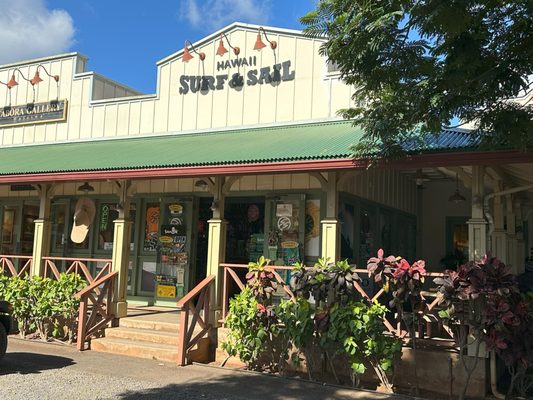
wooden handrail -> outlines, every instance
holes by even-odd
[[[33,258],[32,256],[28,255],[6,255],[2,254],[1,256],[0,254],[0,258],[5,258],[22,259],[29,259]]]
[[[47,256],[43,257],[44,265],[43,274],[46,278],[50,275],[56,279],[59,279],[60,275],[60,269],[56,265],[56,261],[66,261],[68,265],[66,272],[68,274],[73,273],[81,276],[90,283],[97,279],[105,273],[111,271],[112,259],[85,258],[69,257],[55,257]],[[96,277],[93,277],[87,265],[90,262],[100,262],[105,264],[101,271],[97,275]]]
[[[42,257],[43,260],[47,260],[68,261],[78,261],[97,262],[110,262],[113,260],[111,259],[107,259],[89,258],[69,257],[61,257],[46,256]]]
[[[33,256],[15,255],[0,255],[0,268],[5,272],[6,267],[12,277],[21,277],[24,275],[30,275],[33,262]],[[21,264],[25,259],[26,261],[22,266],[18,265],[18,272],[15,264],[15,260],[21,260]]]
[[[203,290],[205,286],[209,285],[215,279],[215,275],[210,275],[203,280],[189,292],[182,298],[177,302],[177,308],[181,308],[185,306],[186,303],[190,301],[195,297],[200,294],[201,290]]]
[[[180,327],[178,343],[178,364],[182,366],[186,365],[188,352],[195,345],[204,337],[210,334],[212,327],[210,320],[210,288],[215,279],[215,275],[209,275],[203,280],[185,296],[176,303],[180,313]],[[201,326],[201,331],[194,336],[196,324]],[[192,320],[189,325],[189,312],[192,312]],[[199,312],[203,310],[203,317]],[[196,305],[193,301],[197,298]]]
[[[75,294],[75,297],[80,298],[80,302],[78,320],[77,349],[83,351],[87,343],[95,333],[105,328],[114,317],[112,306],[114,291],[114,286],[118,275],[118,271],[114,271],[95,280],[82,290]],[[89,310],[89,303],[93,306]]]
[[[118,275],[118,271],[114,271],[94,281],[89,285],[83,289],[79,292],[75,294],[75,297],[80,298],[89,292],[97,288],[105,282],[115,276]]]

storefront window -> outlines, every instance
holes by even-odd
[[[31,205],[25,204],[23,207],[22,232],[21,235],[21,254],[32,254],[33,249],[34,231],[34,222],[39,216],[39,206],[35,205]]]
[[[155,279],[157,262],[153,261],[142,261],[142,267],[141,282],[140,287],[141,291],[149,292],[153,292],[155,288]]]
[[[341,240],[340,249],[341,259],[353,260],[354,256],[354,205],[347,203],[341,203],[338,219],[339,219],[341,234]]]
[[[227,249],[226,258],[228,262],[241,263],[247,263],[250,261],[255,261],[263,254],[264,238],[264,211],[265,209],[264,200],[248,198],[236,199],[227,200],[225,216],[228,222],[227,231]]]
[[[116,203],[100,203],[99,209],[98,242],[98,250],[111,251],[113,247],[114,235],[114,221],[119,218],[119,214]],[[130,220],[135,221],[136,211],[135,204],[130,204]],[[134,226],[133,224],[130,245],[131,250],[133,250]]]
[[[283,196],[278,200],[270,200],[270,220],[268,236],[268,256],[277,264],[292,265],[303,260],[305,237],[305,196],[296,195],[292,196]]]
[[[15,233],[15,227],[16,209],[8,206],[4,206],[3,209],[2,239],[1,243],[2,247],[2,254],[13,254],[16,242]]]
[[[145,232],[143,242],[143,250],[146,252],[155,252],[157,249],[159,234],[160,204],[155,202],[146,204],[144,219],[145,225]]]
[[[381,211],[380,216],[380,246],[384,251],[384,253],[388,255],[394,253],[392,246],[393,223],[392,214],[388,212]]]
[[[65,219],[66,215],[65,210],[65,204],[53,204],[51,207],[51,241],[52,251],[58,251],[63,249],[65,242]]]
[[[359,236],[359,261],[360,265],[366,265],[366,263],[369,258],[374,256],[376,251],[375,247],[374,228],[374,213],[368,209],[362,208],[360,213],[359,220],[360,233]]]

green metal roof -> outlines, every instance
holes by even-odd
[[[203,133],[182,134],[178,133],[169,135],[83,142],[0,148],[0,175],[64,172],[118,170],[174,167],[210,166],[219,165],[264,163],[286,161],[333,159],[346,158],[351,157],[350,146],[358,141],[363,134],[362,130],[345,121],[338,121],[271,127],[263,127]]]

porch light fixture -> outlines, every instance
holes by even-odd
[[[224,47],[223,37],[225,38],[229,46],[237,57],[240,53],[240,49],[241,48],[232,46],[227,36],[223,33],[221,33],[220,36],[219,46],[216,53],[217,55],[222,56],[229,51]]]
[[[33,98],[31,102],[28,105],[28,109],[33,109],[33,105],[35,101],[35,89],[33,84],[32,81],[25,76],[20,69],[16,68],[13,72],[10,81],[8,81],[7,85],[10,90],[13,87],[18,85],[18,83],[15,79],[15,72],[18,72],[22,79],[26,81],[31,83],[32,87],[33,94]]]
[[[16,68],[11,75],[10,79],[7,83],[1,82],[0,83],[4,84],[9,90],[20,84],[16,81],[15,73],[18,73],[23,79],[31,84],[33,92],[33,101],[29,104],[33,104],[35,101],[35,85],[36,85],[43,81],[43,80],[40,76],[39,70],[41,69],[51,78],[56,82],[56,88],[57,86],[56,95],[57,93],[56,101],[59,97],[59,79],[60,79],[59,75],[51,75],[48,71],[44,65],[40,64],[37,67],[34,77],[31,79],[26,78],[26,77],[19,68]]]
[[[195,188],[202,190],[206,190],[209,186],[207,182],[206,181],[202,179],[198,179],[194,184]]]
[[[192,51],[198,55],[201,61],[204,61],[206,56],[205,53],[201,52],[197,52],[195,48],[192,43],[188,40],[186,40],[185,43],[182,59],[183,62],[187,62],[194,58],[194,57],[190,52],[188,48],[188,44],[191,47]]]
[[[15,74],[13,73],[10,80],[7,82],[7,86],[9,90],[10,89],[18,85],[18,83],[15,78]]]
[[[4,106],[4,111],[9,111],[9,110],[11,107],[11,88],[7,83],[0,81],[0,83],[8,88],[9,100],[8,104]]]
[[[39,69],[41,69],[51,78],[58,84],[60,79],[59,75],[51,75],[48,71],[44,65],[40,64],[37,67],[34,77],[30,80],[31,84],[34,85],[38,84],[44,80],[40,77]]]
[[[457,204],[466,201],[466,198],[460,194],[458,184],[458,174],[456,174],[456,189],[454,193],[449,197],[448,201]]]
[[[78,191],[81,191],[85,193],[86,194],[95,190],[88,182],[85,182],[85,183],[77,188]]]
[[[267,45],[262,41],[261,32],[263,34],[267,42],[269,43],[272,50],[275,50],[277,46],[277,42],[269,40],[267,35],[266,32],[263,27],[259,27],[256,42],[254,46],[254,50],[262,51],[261,50]]]

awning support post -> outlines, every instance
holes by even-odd
[[[485,170],[484,166],[472,166],[472,192],[471,217],[468,221],[468,226],[469,260],[479,260],[487,253],[487,222],[484,216],[483,204],[484,192],[484,180]]]
[[[207,275],[215,275],[214,288],[210,292],[210,300],[211,304],[210,311],[213,313],[211,321],[217,321],[221,318],[222,300],[222,275],[220,271],[220,264],[224,262],[225,258],[226,242],[226,227],[227,223],[224,219],[224,212],[225,194],[229,189],[229,185],[225,185],[225,178],[217,176],[211,182],[212,184],[211,191],[213,195],[213,201],[211,209],[213,213],[212,217],[208,222],[209,233],[208,238],[207,263]]]
[[[51,184],[40,184],[36,186],[38,190],[40,199],[39,218],[34,221],[34,238],[33,245],[31,274],[35,276],[43,276],[43,263],[41,258],[49,254],[50,234],[50,218],[51,200],[55,186]]]
[[[131,238],[132,221],[130,219],[131,185],[130,181],[123,180],[114,182],[114,187],[118,194],[119,200],[117,205],[119,216],[114,222],[114,233],[112,257],[112,271],[118,271],[117,282],[114,289],[114,298],[112,307],[114,315],[116,319],[127,316],[127,285],[129,265],[130,244]]]
[[[337,189],[338,179],[340,178],[338,172],[327,172],[327,179],[322,173],[313,174],[318,180],[321,183],[322,189],[326,194],[326,205],[325,203],[326,213],[325,218],[321,222],[321,244],[321,257],[328,260],[330,262],[337,262],[339,255],[339,226],[337,218],[338,208],[338,194]]]

